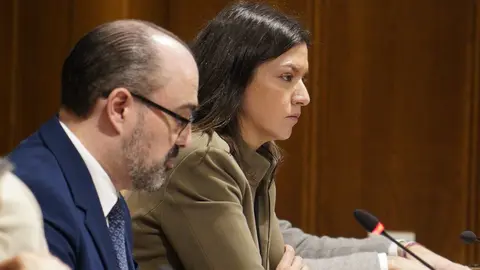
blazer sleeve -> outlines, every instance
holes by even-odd
[[[213,148],[198,149],[191,153],[178,164],[167,181],[165,199],[160,205],[162,227],[177,253],[186,270],[200,269],[237,270],[252,269],[263,269],[259,252],[255,244],[242,209],[242,203],[243,195],[246,190],[247,181],[235,160],[230,154],[223,150]]]
[[[373,236],[364,239],[346,238],[332,238],[324,236],[320,237],[305,233],[300,229],[292,227],[291,223],[285,220],[279,220],[280,227],[285,243],[293,246],[299,256],[312,259],[327,258],[349,255],[354,253],[363,252],[388,253],[389,247],[392,243],[388,240],[380,236]]]

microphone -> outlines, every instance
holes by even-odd
[[[476,242],[480,242],[480,240],[476,235],[474,232],[470,231],[467,230],[467,231],[462,232],[460,236],[461,240],[466,244],[471,244]]]
[[[460,239],[466,244],[469,244],[476,243],[480,242],[480,240],[476,235],[474,232],[466,230],[467,231],[463,231],[460,235]],[[471,268],[477,269],[478,268],[475,268],[480,266],[480,264],[475,264],[467,266]]]
[[[434,270],[436,270],[433,267],[409,250],[399,243],[384,230],[384,226],[377,218],[366,211],[357,208],[354,212],[354,216],[358,223],[365,229],[369,232],[374,233],[372,234],[382,235],[390,240],[396,244],[406,252],[408,253],[428,268]]]

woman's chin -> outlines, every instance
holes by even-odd
[[[291,128],[290,130],[283,131],[282,133],[278,133],[275,139],[275,141],[282,141],[287,140],[291,137],[292,133],[292,132]]]

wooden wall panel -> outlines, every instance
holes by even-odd
[[[209,0],[208,2],[185,0],[177,0],[173,1],[169,1],[169,24],[168,26],[169,30],[173,32],[186,41],[190,42],[209,20],[213,18],[220,10],[232,1],[226,0]]]
[[[163,27],[167,27],[169,23],[169,0],[163,0],[104,0],[100,1],[92,0],[83,0],[81,1],[73,1],[73,6],[71,14],[72,20],[72,35],[71,46],[85,34],[100,24],[115,20],[128,18],[145,20],[153,22]]]
[[[2,89],[0,91],[0,121],[1,125],[0,132],[0,153],[4,153],[10,150],[13,145],[13,141],[11,135],[15,127],[11,112],[12,108],[12,94],[13,82],[12,78],[15,64],[13,55],[14,53],[15,38],[13,34],[14,30],[14,0],[7,0],[5,1],[0,1],[0,59],[2,59],[2,65],[0,65],[0,80]]]
[[[110,21],[124,18],[128,16],[129,0],[104,0],[100,1],[92,0],[83,0],[81,1],[73,1],[72,16],[72,34],[71,46],[73,46],[76,42],[80,38],[95,27],[103,23]]]
[[[39,125],[53,115],[57,110],[60,98],[58,92],[60,85],[59,81],[62,62],[69,48],[68,38],[70,34],[69,29],[69,12],[71,8],[69,1],[44,0],[44,1],[15,1],[18,11],[15,19],[18,25],[14,34],[16,42],[15,52],[16,62],[13,93],[14,97],[13,111],[14,123],[13,136],[15,144],[39,127]]]
[[[468,51],[470,62],[470,68],[466,75],[468,76],[467,82],[470,82],[471,94],[470,102],[472,106],[470,128],[471,128],[470,137],[471,143],[470,147],[469,174],[469,205],[467,215],[467,219],[468,229],[478,233],[480,232],[480,216],[479,212],[480,198],[480,158],[480,110],[480,0],[475,0],[475,7],[473,11],[475,15],[472,29],[472,42],[469,42]],[[480,246],[476,245],[466,247],[468,263],[480,263]]]
[[[136,18],[144,20],[150,21],[165,28],[169,28],[169,20],[170,16],[169,11],[169,0],[141,0],[143,1],[130,0],[128,7],[128,11],[127,18]]]
[[[208,21],[214,17],[221,9],[235,1],[229,0],[210,0],[207,2],[203,2],[187,0],[168,1],[168,28],[176,34],[187,41],[192,40]],[[305,18],[302,17],[305,12],[307,6],[312,0],[295,1],[291,0],[271,0],[265,1],[257,0],[253,0],[253,2],[265,2],[279,9],[295,16],[305,22]]]
[[[473,16],[473,1],[426,0],[422,1],[409,0],[401,1],[366,0],[362,1],[322,1],[325,20],[322,38],[322,56],[326,62],[321,91],[326,91],[326,121],[319,131],[325,139],[314,151],[323,154],[318,158],[319,178],[309,180],[317,182],[317,232],[337,236],[365,236],[365,232],[355,222],[352,213],[355,208],[366,208],[379,217],[390,230],[414,230],[418,240],[441,254],[456,260],[465,260],[464,249],[457,236],[467,225],[468,167],[470,140],[470,84],[466,75],[470,61],[466,48],[471,40]]]

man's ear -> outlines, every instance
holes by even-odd
[[[129,91],[125,88],[116,88],[109,94],[107,98],[106,109],[107,115],[114,129],[119,133],[123,132],[125,127],[123,126],[126,122],[126,118],[133,115],[133,97]]]

